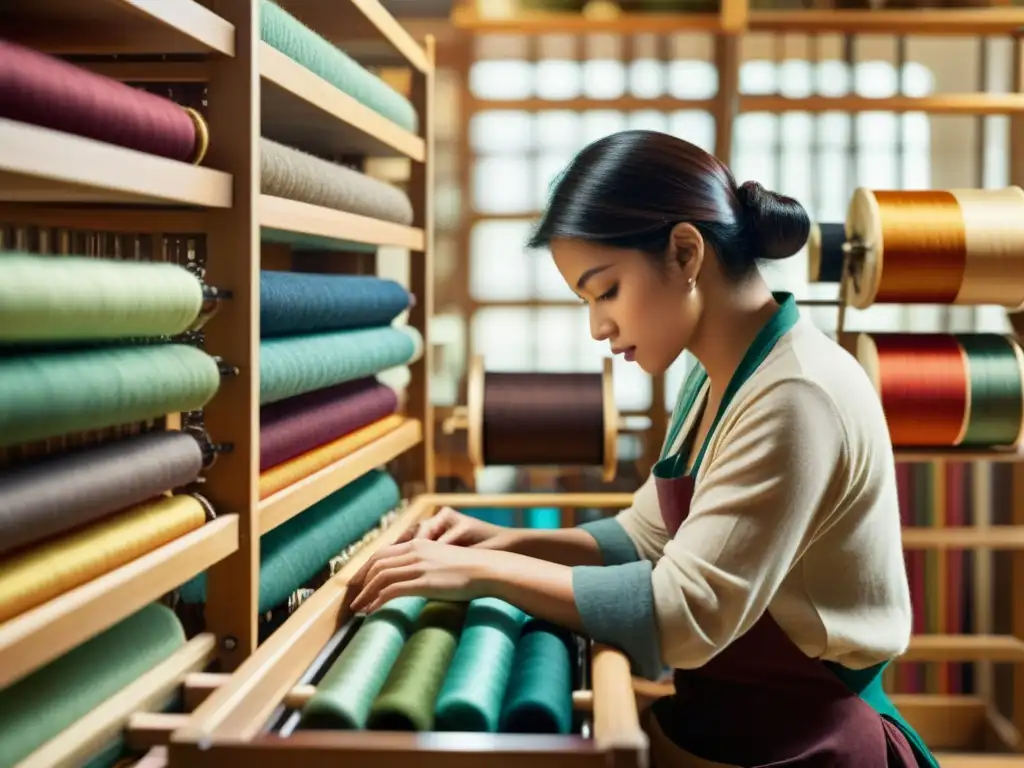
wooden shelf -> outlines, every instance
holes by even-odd
[[[5,38],[54,54],[211,53],[235,56],[235,27],[194,0],[14,0],[0,4],[0,26]]]
[[[921,634],[913,636],[908,651],[898,660],[902,661],[961,662],[987,661],[994,662],[1024,662],[1024,640],[1008,635],[965,635]]]
[[[983,528],[963,526],[959,527],[937,527],[909,526],[902,529],[902,542],[905,550],[921,550],[925,549],[944,550],[986,549],[1005,550],[1024,550],[1024,526],[995,526]]]
[[[236,551],[238,547],[238,518],[233,514],[213,520],[195,531],[0,625],[0,690],[113,625]]]
[[[848,33],[905,34],[943,36],[965,36],[1011,34],[1024,25],[1024,8],[996,8],[950,9],[929,8],[916,10],[834,10],[750,11],[747,29],[753,32],[813,32]]]
[[[424,50],[411,35],[388,11],[378,0],[349,0],[329,2],[324,0],[278,0],[278,4],[309,27],[361,62],[366,63],[362,54],[383,47],[391,54],[369,53],[376,63],[395,63],[406,62],[425,74],[432,68]]]
[[[1012,449],[980,449],[909,447],[896,447],[894,450],[896,461],[901,463],[945,461],[958,462],[994,462],[999,463],[1016,462],[1024,460],[1024,452]]]
[[[324,156],[354,154],[391,157],[407,157],[422,163],[426,155],[426,144],[422,138],[400,127],[308,70],[267,44],[259,43],[259,69],[263,84],[261,95],[261,119],[262,135],[278,142]]]
[[[422,424],[417,420],[409,419],[391,432],[340,460],[261,501],[259,507],[260,529],[261,535],[277,527],[322,499],[375,468],[387,463],[420,443],[423,438]]]
[[[261,195],[259,201],[259,221],[261,227],[277,231],[307,235],[334,241],[396,246],[416,251],[423,251],[425,236],[423,230],[417,228],[267,195]]]
[[[85,138],[0,118],[0,200],[12,202],[167,203],[226,208],[232,205],[232,180],[230,175],[216,170],[167,159]]]
[[[921,112],[929,114],[970,115],[988,115],[1011,114],[1024,112],[1024,94],[1010,93],[984,93],[954,94],[950,93],[919,97],[898,96],[882,98],[868,98],[855,96],[790,98],[779,96],[739,96],[739,112],[780,112],[795,111],[816,113],[830,111],[854,113],[868,111],[903,112]]]
[[[482,16],[470,5],[454,6],[450,19],[456,28],[479,33],[562,34],[608,33],[625,34],[665,34],[689,32],[717,32],[721,30],[721,19],[718,13],[623,13],[607,18],[590,18],[580,13],[539,11],[518,13],[513,16]]]

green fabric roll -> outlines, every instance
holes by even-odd
[[[415,629],[396,660],[380,693],[373,702],[368,720],[368,727],[375,730],[406,731],[433,731],[435,703],[457,645],[465,611],[465,604],[432,601],[426,604],[419,615]]]
[[[14,766],[52,738],[174,653],[185,644],[184,632],[174,613],[165,606],[153,603],[0,692],[0,768]]]
[[[437,730],[446,731],[494,732],[498,730],[502,705],[512,668],[517,643],[526,615],[518,608],[495,598],[481,598],[470,602],[460,639],[435,708]]]
[[[501,715],[501,731],[513,733],[545,733],[568,734],[572,723],[572,658],[568,633],[564,630],[541,620],[531,619],[524,627],[516,649],[515,659]]]
[[[418,131],[418,117],[412,104],[384,81],[364,68],[337,47],[304,25],[285,10],[269,0],[260,0],[260,25],[261,39],[269,45],[369,108],[409,131]]]
[[[220,379],[217,363],[203,351],[187,345],[162,344],[158,345],[46,353],[0,358],[0,446],[29,442],[71,433],[120,425],[158,417],[163,414],[199,410],[218,392]]]
[[[406,364],[417,353],[417,344],[412,335],[403,329],[389,326],[363,329],[265,339],[260,343],[260,401],[262,405],[375,374],[385,369]]]
[[[203,301],[202,287],[198,279],[185,268],[169,263],[112,260],[73,256],[43,256],[20,253],[0,253],[0,341],[59,341],[115,339],[177,335],[187,330],[199,315]]]
[[[384,471],[372,470],[264,535],[260,540],[259,613],[264,613],[287,602],[290,595],[309,581],[326,567],[331,558],[350,545],[358,541],[379,522],[382,516],[399,505],[401,497],[400,490],[394,478]],[[189,605],[205,602],[206,574],[202,572],[181,586],[179,590],[182,601]]]
[[[300,727],[311,729],[349,729],[360,730],[366,727],[371,706],[384,684],[405,643],[412,632],[426,599],[418,597],[402,597],[390,601],[367,618],[316,687],[316,693],[303,708]]]

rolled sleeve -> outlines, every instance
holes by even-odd
[[[649,560],[640,561],[613,566],[578,566],[573,568],[572,579],[575,601],[586,633],[593,640],[618,648],[630,659],[635,674],[653,680],[657,679],[664,670],[656,623],[652,576],[653,565]]]
[[[639,555],[632,539],[627,533],[617,518],[611,517],[598,520],[580,525],[579,527],[589,533],[597,542],[602,558],[603,566],[611,566],[634,562],[640,559]]]

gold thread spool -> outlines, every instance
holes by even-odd
[[[851,306],[863,310],[878,301],[901,303],[945,303],[965,305],[990,304],[1018,308],[1024,305],[1024,190],[1017,186],[996,190],[966,189],[884,192],[858,188],[851,197],[846,220],[846,236],[852,252],[854,277],[850,300]],[[908,259],[914,258],[918,275],[933,277],[940,251],[946,252],[946,287],[940,292],[949,294],[941,299],[929,298],[923,286],[918,286],[920,298],[909,295],[893,300],[893,279],[886,276],[886,240],[898,243],[905,252],[915,242],[920,243],[913,256],[889,254],[889,259],[897,259],[890,268],[891,273],[909,274]],[[963,253],[958,284],[950,290],[954,266],[949,253],[956,249],[953,239],[961,240]]]
[[[481,468],[489,465],[484,449],[484,416],[487,393],[486,374],[482,356],[475,355],[470,359],[467,371],[467,400],[465,406],[455,408],[452,416],[444,422],[443,429],[446,434],[451,434],[460,429],[467,430],[467,456],[474,467]],[[603,480],[608,483],[616,477],[618,463],[617,440],[620,425],[619,413],[615,404],[612,374],[612,359],[606,358],[603,362],[600,385],[601,389],[602,455],[601,463]],[[558,459],[552,459],[550,463],[559,465]],[[538,458],[538,464],[544,462],[543,458]]]
[[[208,502],[195,495],[162,496],[133,507],[73,532],[14,553],[0,561],[0,622],[8,620],[128,563],[202,526],[210,518]]]

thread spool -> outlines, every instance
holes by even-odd
[[[808,238],[808,281],[812,283],[840,283],[844,257],[843,244],[845,240],[845,228],[843,224],[833,223],[812,223]]]
[[[1024,304],[1024,191],[1019,186],[996,190],[950,190],[880,191],[858,188],[849,203],[845,230],[851,280],[850,305],[861,310],[875,303],[990,304],[1016,308]]]
[[[617,468],[617,437],[619,429],[619,416],[614,397],[611,359],[605,359],[601,373],[485,373],[482,355],[471,358],[467,374],[467,405],[456,409],[442,426],[447,435],[459,429],[466,429],[468,458],[475,467],[557,465],[602,466],[604,482],[614,480]]]
[[[856,343],[856,354],[881,398],[893,445],[899,446],[958,447],[1007,447],[1019,445],[1024,437],[1024,352],[1014,339],[996,334],[859,334]]]
[[[209,144],[209,133],[203,117],[194,109],[183,107],[168,99],[91,72],[59,59],[7,41],[0,41],[0,117],[88,138],[158,156],[195,164],[202,162]]]

